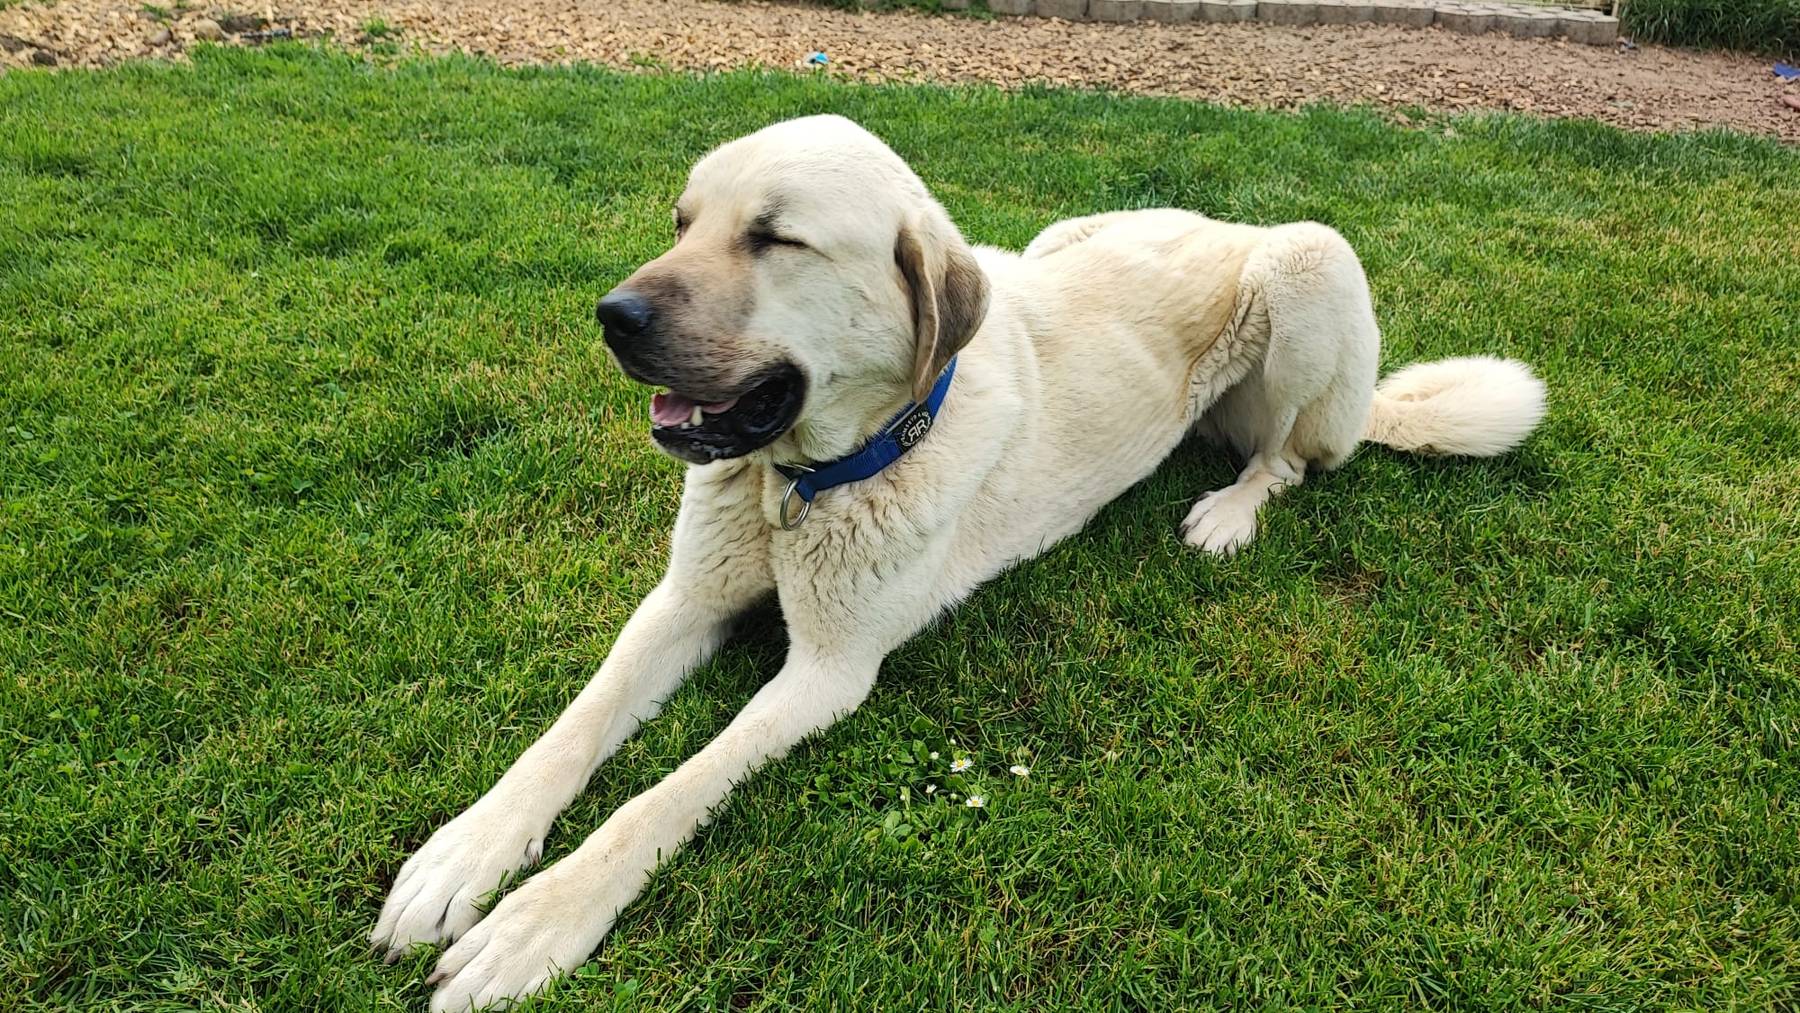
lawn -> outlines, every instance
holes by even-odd
[[[1432,461],[1374,449],[1271,506],[1258,543],[1230,561],[1185,550],[1173,530],[1197,492],[1229,481],[1231,461],[1193,445],[1068,542],[1004,576],[890,658],[867,706],[750,781],[625,914],[597,956],[540,1008],[601,1009],[1792,1008],[1800,1001],[1800,344],[1795,152],[1725,133],[1666,138],[1512,118],[1437,119],[1409,129],[1364,112],[1259,113],[1091,94],[857,86],[782,75],[634,76],[590,69],[506,70],[460,58],[375,67],[343,54],[202,49],[193,65],[0,75],[0,967],[0,1009],[420,1010],[431,953],[385,968],[364,947],[386,885],[409,851],[486,789],[573,695],[658,572],[681,474],[647,439],[646,394],[608,366],[590,312],[596,296],[669,241],[669,208],[691,160],[716,143],[784,116],[831,109],[860,119],[911,159],[974,241],[1018,247],[1057,216],[1166,203],[1259,223],[1311,217],[1339,227],[1363,253],[1385,329],[1384,363],[1479,351],[1527,358],[1552,385],[1547,426],[1515,455],[1485,462]],[[552,833],[548,862],[707,741],[778,666],[782,641],[765,613],[602,770]],[[929,750],[975,759],[959,785]],[[944,800],[951,790],[987,795],[979,814]]]

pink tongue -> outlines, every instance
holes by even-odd
[[[672,392],[655,393],[652,400],[651,411],[652,422],[659,426],[678,426],[691,420],[695,404],[692,399]],[[716,414],[730,410],[739,400],[734,398],[729,400],[701,405],[703,411]]]
[[[671,392],[654,394],[650,411],[653,423],[659,426],[678,426],[691,420],[695,404],[692,400]]]

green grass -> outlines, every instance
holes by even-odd
[[[582,68],[509,71],[457,58],[379,68],[342,54],[202,48],[193,65],[0,75],[0,894],[0,1009],[421,1009],[430,954],[385,969],[363,949],[385,887],[405,855],[486,789],[571,697],[658,574],[680,473],[645,436],[645,394],[607,366],[590,313],[596,296],[668,242],[668,208],[692,159],[717,142],[788,115],[832,109],[861,119],[914,163],[975,241],[1018,246],[1057,216],[1171,203],[1247,221],[1325,220],[1361,249],[1385,326],[1385,363],[1481,351],[1528,358],[1551,383],[1552,417],[1524,449],[1499,461],[1443,463],[1374,450],[1277,501],[1248,554],[1224,562],[1185,551],[1172,532],[1193,497],[1231,476],[1220,454],[1191,446],[1073,539],[1002,577],[894,655],[864,709],[753,779],[625,914],[597,957],[541,1008],[1184,1009],[1190,1008],[1769,1009],[1800,1004],[1799,373],[1794,215],[1800,182],[1791,150],[1726,133],[1664,138],[1509,118],[1457,119],[1410,131],[1363,112],[1260,113],[1101,95],[855,86],[787,75],[633,76]],[[551,836],[551,860],[718,731],[780,662],[780,636],[764,631],[725,651],[599,773]],[[980,815],[925,797],[952,739],[978,761],[965,782],[990,798]]]
[[[1671,44],[1716,47],[1791,54],[1800,51],[1800,0],[1626,0],[1621,13],[1623,32],[1639,40]]]

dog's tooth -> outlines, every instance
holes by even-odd
[[[696,403],[689,424],[695,426],[703,424],[703,409]]]

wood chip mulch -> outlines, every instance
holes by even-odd
[[[1090,24],[1033,18],[978,19],[907,12],[857,13],[804,5],[684,0],[284,0],[280,7],[167,9],[131,0],[59,0],[0,8],[0,66],[93,67],[137,58],[176,58],[201,39],[248,45],[275,38],[328,36],[348,46],[380,41],[434,53],[465,49],[507,64],[585,61],[617,66],[704,70],[749,65],[794,67],[813,50],[829,55],[828,74],[883,80],[989,82],[1008,87],[1030,82],[1190,97],[1231,105],[1286,109],[1315,102],[1456,111],[1494,108],[1555,117],[1587,117],[1635,130],[1678,130],[1715,126],[1800,142],[1800,82],[1781,83],[1764,57],[1657,47],[1617,48],[1384,26]],[[397,33],[381,40],[366,39],[364,28],[380,20]]]

